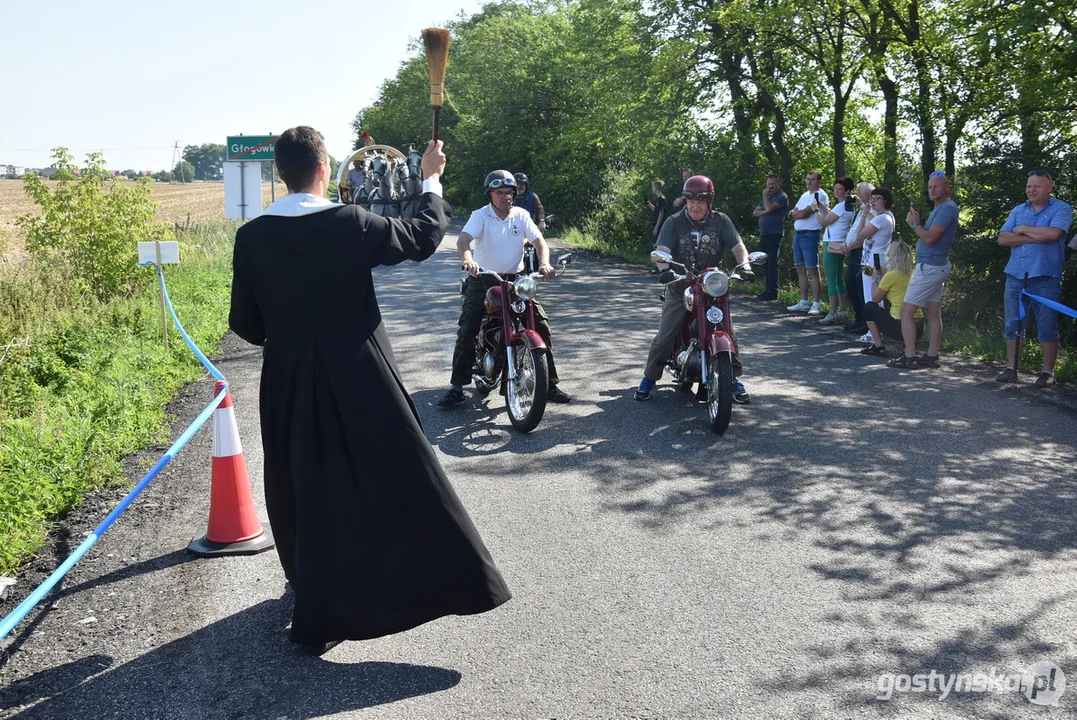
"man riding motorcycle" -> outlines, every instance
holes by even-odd
[[[537,253],[538,270],[547,280],[557,276],[549,261],[549,249],[540,231],[526,210],[513,206],[517,185],[512,174],[504,170],[494,170],[486,176],[483,187],[490,203],[472,213],[460,234],[457,245],[463,269],[468,275],[454,352],[450,388],[438,402],[441,407],[452,407],[466,401],[462,388],[472,382],[472,373],[476,358],[475,339],[484,313],[486,290],[496,282],[491,276],[478,276],[480,268],[497,273],[507,279],[514,279],[524,268],[524,242],[529,240]],[[552,351],[551,332],[547,316],[536,299],[534,305],[536,329],[548,348],[547,358],[549,378],[548,400],[560,403],[570,403],[571,397],[560,389]],[[474,240],[474,253],[470,248]]]
[[[544,233],[546,229],[545,214],[544,208],[538,195],[528,188],[529,181],[527,175],[523,173],[515,173],[514,178],[517,185],[517,194],[514,202],[515,206],[524,208],[530,215],[533,221],[540,231]]]
[[[673,259],[695,273],[709,267],[719,267],[726,248],[730,250],[738,264],[737,273],[750,283],[755,278],[748,261],[748,253],[733,223],[726,214],[712,209],[714,186],[708,176],[696,175],[686,181],[682,194],[686,205],[664,221],[655,250],[671,253]],[[689,312],[684,306],[683,293],[688,284],[683,280],[674,281],[678,276],[667,263],[659,263],[658,281],[668,285],[665,293],[659,330],[651,345],[643,377],[634,396],[637,401],[649,400],[656,382],[661,378],[664,367]],[[740,404],[749,404],[750,396],[738,378],[742,369],[735,350],[732,361],[733,375],[733,400]]]

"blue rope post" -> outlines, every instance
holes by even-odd
[[[224,387],[202,411],[165,453],[109,514],[63,562],[59,567],[10,613],[0,621],[0,642],[4,639],[25,617],[59,582],[67,573],[89,550],[159,473],[178,453],[210,418],[227,396],[228,385],[223,375],[194,343],[181,324],[169,297],[160,265],[155,263],[146,263],[142,266],[152,265],[156,268],[164,301],[175,325],[181,336],[206,370],[219,382],[224,383]]]

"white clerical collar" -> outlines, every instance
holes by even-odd
[[[275,201],[263,211],[263,214],[287,217],[297,217],[315,213],[329,209],[338,205],[325,198],[308,193],[291,193],[280,198]]]

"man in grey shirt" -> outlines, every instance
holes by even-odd
[[[928,195],[935,205],[927,220],[921,225],[920,213],[911,206],[905,218],[918,238],[914,268],[900,312],[904,345],[904,355],[891,363],[895,367],[938,367],[939,351],[942,333],[941,304],[945,283],[951,271],[948,253],[957,233],[959,208],[951,198],[951,182],[941,170],[930,174],[928,182]],[[915,313],[918,308],[922,308],[929,326],[929,345],[924,355],[916,357],[916,340]]]
[[[781,187],[778,175],[772,174],[767,177],[766,186],[762,194],[762,199],[752,214],[758,218],[760,237],[760,249],[768,255],[765,270],[766,290],[756,297],[763,300],[776,300],[778,296],[778,279],[779,271],[778,262],[780,245],[783,238],[785,215],[788,199]]]

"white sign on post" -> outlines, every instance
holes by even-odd
[[[256,161],[240,162],[225,161],[224,166],[225,200],[226,219],[251,219],[259,216],[263,209],[261,181],[261,163]]]
[[[163,264],[172,264],[179,263],[179,245],[177,241],[168,241],[157,243],[153,242],[138,242],[138,263],[140,267],[150,263],[158,263],[157,252],[157,245],[159,244],[160,248],[160,262]]]

